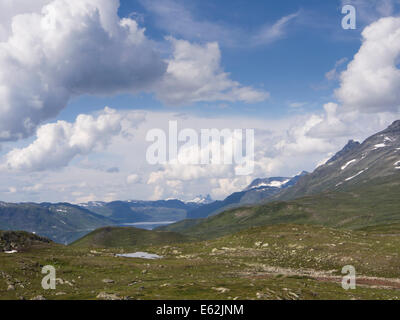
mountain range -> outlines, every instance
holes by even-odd
[[[158,229],[184,233],[203,238],[216,237],[254,226],[284,223],[299,223],[325,225],[335,227],[354,229],[383,224],[400,223],[400,145],[400,121],[395,121],[390,127],[368,138],[362,143],[351,141],[340,151],[324,164],[315,169],[312,173],[301,175],[291,187],[284,188],[270,196],[263,198],[257,205],[245,206],[224,211],[218,215],[182,221]]]
[[[155,201],[132,201],[90,202],[78,205],[63,203],[54,204],[48,203],[22,203],[16,204],[0,202],[0,230],[22,230],[34,233],[60,243],[69,243],[96,229],[107,226],[116,226],[128,223],[160,221],[179,221],[159,229],[204,238],[227,234],[236,230],[259,225],[293,222],[312,224],[321,224],[335,227],[358,228],[387,223],[400,222],[400,200],[398,196],[400,192],[400,120],[395,122],[386,129],[368,138],[361,143],[352,140],[324,164],[315,169],[312,173],[302,172],[294,177],[277,177],[256,179],[242,191],[236,192],[221,201],[212,201],[209,196],[200,196],[191,201],[183,201],[174,199]]]
[[[10,203],[0,202],[0,230],[21,230],[47,237],[56,242],[61,243],[69,243],[78,239],[88,233],[101,227],[122,225],[128,223],[162,221],[178,221],[186,218],[189,211],[197,208],[203,204],[192,202],[185,202],[178,200],[162,200],[160,201],[127,201],[99,202],[91,202],[78,205],[67,203],[59,203],[55,204],[49,203]]]
[[[268,199],[277,194],[281,191],[296,184],[300,177],[308,173],[304,171],[292,178],[286,177],[277,177],[256,179],[247,187],[242,191],[236,192],[230,195],[221,201],[215,201],[188,212],[187,218],[190,219],[204,218],[210,216],[215,215],[228,209],[244,205],[254,204],[264,199]]]

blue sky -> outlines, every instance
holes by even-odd
[[[362,140],[399,118],[400,80],[397,76],[400,51],[399,0],[298,0],[266,1],[224,0],[214,1],[152,0],[83,0],[74,2],[61,0],[16,0],[12,2],[0,2],[0,145],[0,201],[60,201],[83,202],[92,200],[190,198],[209,193],[217,200],[244,188],[255,178],[273,176],[292,176],[303,170],[311,171],[335,153],[350,139]],[[190,128],[200,132],[203,128],[255,129],[255,169],[252,175],[237,177],[234,166],[198,167],[194,166],[150,165],[145,156],[149,144],[145,135],[154,128],[168,129],[169,121],[178,121],[179,128]],[[341,8],[347,4],[355,6],[357,22],[355,30],[343,30]]]
[[[195,21],[217,25],[224,29],[240,30],[246,38],[255,34],[264,26],[272,25],[285,16],[297,13],[297,17],[284,28],[284,33],[270,43],[255,46],[241,45],[240,39],[221,39],[212,36],[205,38],[194,35],[182,37],[187,40],[203,43],[207,41],[219,41],[222,57],[222,68],[231,74],[232,79],[246,85],[263,88],[271,93],[271,98],[266,101],[249,105],[241,103],[229,103],[230,112],[267,116],[273,118],[285,116],[294,110],[288,105],[298,102],[304,103],[304,110],[309,111],[322,108],[323,103],[332,100],[332,93],[335,83],[325,80],[325,73],[332,69],[337,61],[345,57],[351,59],[360,46],[360,31],[363,25],[361,21],[357,30],[342,30],[341,25],[341,1],[254,1],[250,4],[245,1],[179,1],[175,2],[183,9],[190,13]],[[110,105],[116,108],[131,108],[161,110],[166,107],[151,94],[142,93],[137,95],[121,95],[104,98],[86,96],[74,99],[60,117],[74,117],[76,113],[93,111],[97,106]],[[122,1],[119,11],[120,17],[137,17],[149,37],[161,41],[168,36],[177,36],[159,25],[157,15],[147,9],[143,1]],[[209,103],[199,103],[189,108],[184,108],[184,112],[193,112],[210,115],[227,113],[225,109]],[[181,111],[182,107],[169,106],[168,110],[172,108]],[[240,42],[229,45],[230,40]]]

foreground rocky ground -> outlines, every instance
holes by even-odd
[[[167,245],[145,246],[130,248],[90,248],[45,244],[33,247],[26,251],[10,254],[0,253],[0,299],[7,299],[400,299],[400,227],[392,225],[358,231],[344,231],[320,227],[295,225],[277,225],[250,229],[214,240]],[[341,286],[341,268],[346,265],[353,265],[357,274],[357,289],[345,291]],[[41,270],[44,265],[53,265],[57,273],[56,290],[44,290],[41,286],[42,277]],[[161,255],[162,259],[155,260],[115,257],[119,253],[130,253],[144,251]]]

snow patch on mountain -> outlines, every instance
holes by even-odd
[[[374,150],[388,146],[384,143],[381,143],[379,144],[374,145],[374,149],[372,150]]]
[[[353,179],[361,174],[367,170],[369,169],[367,168],[363,170],[362,170],[355,175],[350,177],[346,179],[345,180],[345,181],[349,181]]]
[[[269,187],[273,187],[280,188],[285,184],[291,180],[289,179],[285,179],[287,180],[279,181],[277,180],[266,183],[262,182],[256,185],[252,186],[252,188]]]
[[[345,170],[349,165],[357,161],[357,159],[353,159],[349,161],[347,163],[341,167],[341,170]]]
[[[90,207],[100,207],[104,206],[104,202],[98,201],[89,201],[91,202],[77,204],[80,206],[85,208]]]

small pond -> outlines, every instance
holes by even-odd
[[[160,259],[163,257],[156,254],[153,254],[145,252],[134,252],[136,253],[120,254],[116,254],[116,256],[121,257],[134,258],[151,259]]]

